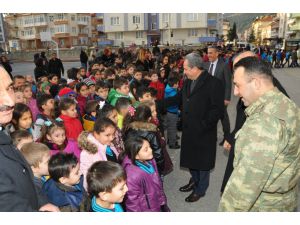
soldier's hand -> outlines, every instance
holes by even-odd
[[[225,140],[223,146],[224,149],[229,152],[231,149],[231,145],[229,144],[230,143]]]

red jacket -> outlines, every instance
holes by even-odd
[[[88,98],[83,96],[79,94],[76,99],[77,100],[80,112],[80,113],[81,118],[84,114],[85,116],[85,109]]]
[[[159,81],[155,82],[151,82],[149,85],[149,87],[151,87],[157,90],[157,100],[161,100],[164,99],[164,92],[165,88],[164,84]]]
[[[77,139],[79,135],[83,130],[82,124],[81,123],[79,119],[70,117],[65,115],[61,115],[59,116],[63,121],[65,126],[66,132],[66,136],[68,139],[69,140],[73,140],[77,141]]]

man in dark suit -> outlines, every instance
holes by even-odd
[[[34,185],[32,172],[30,167],[20,152],[12,143],[11,139],[4,129],[4,125],[10,122],[12,118],[15,103],[15,99],[12,81],[7,72],[0,66],[0,108],[0,211],[14,211],[18,212],[29,211],[59,211],[58,208],[51,204],[47,204],[43,206],[39,205],[37,193]]]
[[[224,62],[222,58],[219,58],[219,52],[216,46],[209,46],[208,49],[208,56],[209,62],[205,64],[205,69],[213,76],[219,79],[222,83],[225,89],[225,94],[224,103],[225,107],[224,116],[222,120],[221,119],[222,124],[224,137],[222,141],[218,144],[222,145],[227,136],[230,134],[230,123],[228,114],[227,110],[227,106],[229,105],[231,98],[232,76],[232,74],[230,70],[228,65]]]
[[[209,185],[210,170],[214,168],[215,164],[216,154],[217,128],[217,123],[224,114],[224,88],[220,80],[210,75],[207,71],[203,69],[202,60],[200,56],[194,52],[186,56],[183,66],[184,68],[184,72],[188,78],[184,83],[182,91],[182,132],[180,160],[180,166],[189,169],[192,176],[189,183],[178,190],[185,192],[194,191],[184,200],[187,202],[195,202],[204,196]]]

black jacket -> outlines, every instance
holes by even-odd
[[[163,150],[162,150],[160,137],[158,129],[155,124],[144,122],[132,122],[129,126],[129,128],[125,134],[125,141],[126,139],[138,136],[146,138],[149,142],[151,148],[152,148],[155,161],[156,161],[159,173],[161,174],[164,168],[164,159]]]
[[[0,211],[13,211],[17,212],[32,211],[36,211],[41,207],[38,203],[38,199],[35,187],[33,180],[33,175],[30,167],[20,152],[12,144],[11,138],[2,131],[0,131]]]
[[[61,73],[65,74],[64,73],[64,68],[61,60],[57,58],[55,60],[51,59],[49,62],[48,67],[49,74],[55,74],[59,76],[60,79],[61,77]]]
[[[199,170],[208,170],[213,169],[215,165],[216,153],[217,127],[218,121],[224,116],[224,88],[220,80],[210,75],[207,71],[203,71],[198,79],[192,92],[190,93],[191,80],[185,80],[182,92],[182,139],[180,159],[180,166],[187,168]]]
[[[88,58],[87,54],[83,51],[81,51],[80,56],[80,62],[83,63],[87,63],[88,62]]]

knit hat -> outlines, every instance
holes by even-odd
[[[71,88],[65,87],[61,89],[58,94],[60,98],[61,97],[70,97],[68,96],[73,95],[75,96],[76,94]]]
[[[95,85],[95,83],[92,79],[88,78],[87,78],[82,81],[89,87],[93,85]]]

